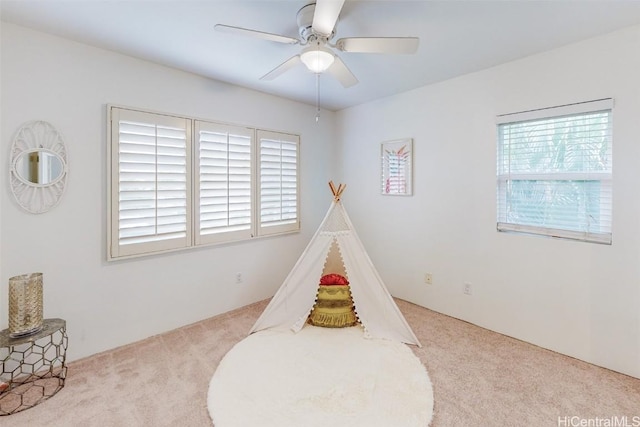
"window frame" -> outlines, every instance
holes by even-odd
[[[598,100],[503,115],[497,116],[496,123],[497,158],[496,171],[496,229],[500,232],[513,232],[605,244],[612,244],[612,220],[613,198],[612,177],[613,113],[614,101],[610,98]],[[608,169],[604,171],[546,172],[512,172],[511,170],[501,171],[504,160],[504,149],[503,126],[525,122],[591,114],[599,112],[609,112],[607,129],[609,141],[608,154]],[[602,184],[601,194],[607,196],[604,201],[600,201],[601,209],[607,219],[604,231],[595,231],[587,230],[579,231],[561,228],[546,227],[541,225],[533,225],[507,221],[507,199],[508,187],[512,181],[536,181],[545,182],[564,181],[568,182],[577,181],[596,181]]]
[[[107,206],[107,261],[113,261],[182,250],[199,247],[219,245],[234,242],[250,241],[256,238],[296,233],[300,231],[300,136],[295,134],[215,121],[112,104],[107,104]],[[180,244],[154,243],[145,242],[132,245],[121,245],[119,239],[119,150],[120,139],[119,134],[120,119],[124,116],[150,118],[149,120],[185,121],[186,125],[187,165],[187,235]],[[236,132],[250,138],[250,198],[251,222],[248,230],[226,232],[210,234],[201,234],[200,225],[200,193],[201,189],[200,174],[200,140],[198,132],[204,129],[216,129],[222,132]],[[258,158],[260,146],[258,136],[261,133],[278,136],[282,139],[296,139],[296,196],[295,201],[296,216],[295,221],[282,227],[277,226],[265,231],[260,223],[260,163]]]

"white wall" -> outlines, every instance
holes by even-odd
[[[359,191],[349,191],[343,201],[375,264],[394,295],[458,318],[575,357],[640,378],[640,201],[638,189],[640,181],[640,27],[632,27],[618,32],[339,112],[337,119],[338,140],[342,142],[337,155],[342,161],[343,181]],[[613,221],[613,244],[608,246],[496,232],[496,145],[495,116],[499,114],[603,98],[615,98],[613,157],[614,192]],[[414,197],[384,197],[379,194],[380,142],[405,137],[414,137],[415,165]],[[465,280],[473,283],[473,296],[466,296],[461,292]],[[433,286],[423,284],[424,272],[433,272]]]
[[[1,53],[2,117],[1,121],[0,202],[0,327],[7,327],[8,319],[6,299],[9,276],[31,272],[44,272],[44,316],[66,318],[70,337],[69,358],[75,359],[185,325],[271,296],[287,274],[319,223],[331,199],[326,183],[332,176],[331,143],[334,139],[334,113],[325,110],[317,125],[313,107],[233,86],[107,51],[72,42],[3,22]],[[223,246],[204,248],[119,262],[106,263],[106,103],[111,103],[301,134],[302,233]],[[32,120],[50,121],[66,138],[70,170],[67,189],[59,206],[42,215],[32,215],[20,210],[8,187],[8,154],[15,132],[23,123]],[[244,284],[235,284],[235,272],[243,272]]]

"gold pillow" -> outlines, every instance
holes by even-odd
[[[354,326],[357,322],[349,285],[320,285],[317,296],[316,303],[309,317],[309,323],[316,326],[335,328]]]

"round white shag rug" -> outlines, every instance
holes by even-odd
[[[406,345],[386,340],[364,338],[362,327],[331,329],[307,325],[298,333],[268,330],[252,334],[234,346],[223,358],[210,382],[208,397],[208,408],[215,427],[315,427],[338,426],[361,427],[427,427],[431,421],[433,410],[433,390],[426,370],[420,361]]]

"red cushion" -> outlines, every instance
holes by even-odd
[[[348,285],[349,283],[347,279],[343,276],[338,274],[333,273],[323,276],[320,280],[320,285]]]

